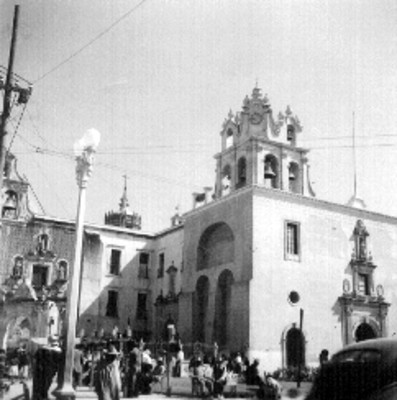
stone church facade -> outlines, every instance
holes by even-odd
[[[268,98],[255,87],[251,96],[244,99],[241,111],[229,114],[221,128],[221,151],[215,155],[216,166],[215,187],[211,199],[208,191],[194,194],[194,208],[182,216],[173,216],[171,227],[157,233],[141,232],[139,215],[130,211],[125,187],[118,211],[106,214],[105,225],[85,225],[78,330],[81,335],[106,335],[115,330],[151,341],[162,339],[167,321],[174,321],[180,338],[186,343],[201,343],[209,348],[216,342],[222,352],[243,351],[251,358],[260,358],[266,370],[317,364],[320,351],[325,348],[332,352],[349,343],[375,337],[395,336],[397,329],[396,305],[397,219],[363,209],[316,199],[309,180],[308,150],[298,146],[302,126],[289,107],[274,117]],[[3,232],[9,239],[1,254],[3,298],[1,305],[0,339],[5,346],[33,336],[45,336],[53,330],[61,330],[67,283],[73,257],[73,222],[37,216],[28,211],[25,182],[16,175],[5,180],[5,193],[13,186],[15,194],[5,205],[13,206],[3,211]]]

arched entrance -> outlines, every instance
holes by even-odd
[[[355,334],[355,338],[356,342],[364,341],[370,339],[376,338],[378,336],[377,335],[375,331],[371,326],[370,324],[366,323],[361,323],[357,328]]]
[[[300,329],[296,328],[297,327],[293,327],[288,330],[286,337],[286,363],[288,368],[301,366],[305,366],[305,341],[304,336]]]
[[[228,270],[224,270],[220,275],[218,279],[218,283],[216,291],[215,304],[215,308],[214,329],[213,336],[214,342],[218,343],[221,346],[225,346],[230,338],[230,333],[231,329],[230,325],[231,319],[230,320],[231,310],[231,301],[232,285],[234,281],[233,274]]]
[[[209,290],[209,280],[207,276],[201,276],[197,281],[193,304],[193,333],[194,341],[198,341],[204,343],[206,338],[205,331],[206,324],[207,318],[208,302]]]

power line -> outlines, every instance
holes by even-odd
[[[332,140],[351,139],[351,136],[335,136],[333,137],[329,137],[309,138],[300,138],[299,141],[313,141]],[[371,139],[379,137],[396,137],[397,139],[397,134],[378,134],[380,135],[367,136],[363,135],[359,136],[356,135],[356,138],[365,139]]]
[[[148,0],[142,0],[139,4],[135,6],[110,25],[110,26],[96,36],[86,44],[82,47],[73,53],[63,61],[44,74],[40,77],[34,82],[35,84],[43,79],[55,71],[75,57],[82,52],[96,41],[106,34],[123,20],[145,3]]]

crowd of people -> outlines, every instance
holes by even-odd
[[[211,356],[206,356],[196,355],[191,358],[189,365],[189,370],[191,374],[193,395],[201,397],[210,397],[216,399],[222,399],[224,396],[224,390],[227,385],[236,388],[237,383],[244,383],[255,390],[257,398],[273,400],[281,398],[281,385],[271,375],[266,373],[262,374],[259,368],[259,361],[257,358],[250,364],[248,359],[239,353],[227,357],[222,354]]]
[[[74,350],[73,371],[73,386],[91,386],[97,394],[99,400],[119,400],[121,392],[124,397],[131,398],[150,393],[157,383],[160,392],[164,390],[163,383],[169,372],[170,376],[181,376],[184,357],[183,346],[180,340],[169,354],[161,348],[156,351],[154,357],[143,341],[136,342],[131,340],[128,345],[109,341],[103,346],[90,346],[78,344]],[[229,386],[231,390],[236,389],[238,383],[244,383],[255,391],[258,398],[265,399],[276,399],[280,397],[281,389],[280,384],[268,374],[260,373],[259,362],[256,358],[251,364],[246,357],[238,353],[227,356],[213,352],[206,356],[200,351],[196,351],[189,361],[188,371],[183,371],[190,375],[193,395],[201,397],[208,396],[215,399],[223,399],[225,387]],[[30,358],[25,345],[21,345],[13,354],[8,363],[8,376],[12,379],[25,380],[33,377],[32,400],[44,400],[48,398],[48,391],[55,380],[62,358],[62,350],[57,337],[50,337],[47,345],[39,347]]]

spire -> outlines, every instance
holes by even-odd
[[[355,114],[353,111],[352,118],[353,119],[352,126],[352,144],[353,166],[353,174],[354,178],[353,195],[349,200],[347,204],[348,206],[361,209],[365,209],[366,205],[364,201],[358,196],[357,183],[357,179],[356,156],[355,133]]]
[[[118,212],[111,211],[105,214],[105,224],[110,225],[124,227],[132,229],[141,229],[141,216],[133,211],[129,208],[129,204],[127,196],[127,175],[123,175],[124,181],[124,187],[122,196],[120,200]]]
[[[124,187],[122,197],[121,196],[119,207],[120,205],[120,212],[125,213],[129,211],[128,206],[129,208],[129,204],[127,196],[127,175],[125,174],[123,175],[124,181]]]

